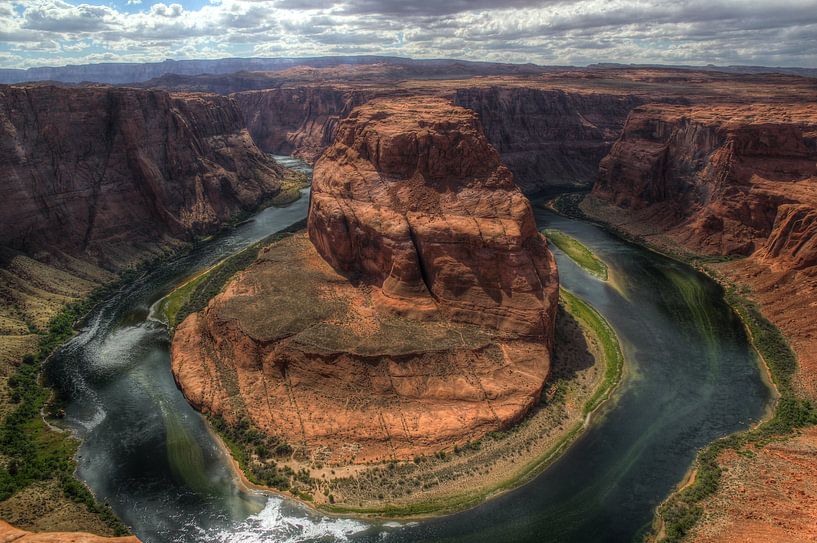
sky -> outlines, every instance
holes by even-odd
[[[120,61],[137,62],[192,58],[267,57],[376,54],[420,58],[449,58],[552,65],[584,65],[597,62],[793,66],[817,68],[817,0],[505,0],[342,0],[335,3],[315,0],[99,0],[0,0],[0,67],[11,68]]]

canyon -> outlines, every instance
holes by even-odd
[[[724,284],[746,295],[785,336],[798,361],[793,376],[794,396],[808,405],[817,398],[817,322],[813,317],[817,305],[817,107],[812,96],[811,102],[779,104],[755,103],[750,105],[722,104],[689,107],[649,105],[635,109],[609,155],[601,161],[599,178],[590,197],[581,204],[582,211],[660,249],[689,259],[704,255],[703,266]],[[817,479],[808,467],[817,444],[812,427],[778,444],[755,448],[743,457],[729,450],[718,457],[725,475],[714,496],[703,503],[703,521],[694,528],[689,541],[804,541],[814,537],[813,510],[806,505],[817,497]],[[776,385],[789,387],[785,380]]]
[[[670,250],[723,258],[727,261],[710,265],[733,282],[750,287],[769,318],[787,335],[799,357],[799,385],[807,396],[817,398],[817,323],[801,316],[817,307],[815,278],[817,271],[817,110],[817,104],[769,104],[697,106],[647,106],[634,109],[621,136],[600,166],[599,178],[585,209],[650,242]]]
[[[316,165],[308,229],[268,247],[202,311],[186,318],[173,338],[173,373],[193,406],[230,424],[248,424],[311,458],[338,464],[405,460],[458,446],[519,421],[531,407],[549,375],[558,280],[553,259],[537,231],[525,193],[593,188],[580,206],[584,213],[662,250],[687,258],[704,256],[707,269],[744,292],[787,337],[798,358],[797,389],[803,398],[817,399],[817,261],[817,80],[778,74],[739,74],[654,68],[510,69],[507,65],[411,66],[378,59],[368,63],[307,63],[277,71],[167,75],[152,70],[127,83],[152,79],[135,87],[30,85],[0,86],[0,162],[6,177],[0,189],[0,295],[3,299],[0,329],[3,362],[18,358],[36,346],[37,333],[60,308],[113,280],[118,272],[220,228],[236,216],[258,207],[279,193],[285,173],[267,154],[294,154]],[[782,459],[812,456],[815,436],[809,431],[778,446],[758,450],[755,460],[725,457],[723,465],[739,466],[706,509],[699,536],[728,542],[730,533],[752,535],[739,528],[758,499],[774,512],[787,497],[784,477],[744,492],[735,489]],[[786,509],[787,537],[798,538],[809,530],[808,510]],[[804,472],[803,496],[813,495],[812,477]]]
[[[46,85],[0,87],[0,160],[5,178],[0,190],[0,249],[3,278],[0,323],[4,359],[19,356],[31,339],[30,328],[43,328],[63,304],[78,299],[113,279],[115,274],[200,236],[214,233],[237,214],[250,211],[280,191],[284,170],[254,145],[235,102],[223,96],[101,87],[63,88]]]
[[[43,339],[67,323],[52,323],[69,305],[78,304],[98,288],[111,284],[123,272],[170,253],[201,237],[213,234],[243,213],[248,213],[279,194],[288,174],[273,160],[255,146],[234,100],[223,96],[92,86],[66,88],[52,85],[0,86],[0,164],[3,174],[0,190],[0,413],[6,421],[28,408],[39,418],[40,407],[29,408],[27,401],[43,403],[49,396],[20,386],[21,361],[27,354],[44,358]],[[110,533],[110,527],[61,489],[61,472],[37,467],[23,474],[30,479],[17,482],[12,475],[3,478],[3,496],[12,489],[17,492],[2,504],[4,519],[24,522],[26,527],[49,528],[48,518],[61,528]],[[55,454],[50,448],[71,449],[73,441],[32,421],[23,445],[5,446],[0,456],[3,467],[24,465],[36,456],[31,441],[49,450],[41,455]],[[47,537],[20,533],[17,537],[30,540]]]
[[[340,124],[336,140],[315,166],[307,239],[302,233],[264,249],[256,263],[240,274],[200,313],[191,315],[176,329],[172,349],[172,370],[183,392],[198,409],[236,425],[240,419],[300,450],[300,455],[338,464],[406,460],[462,445],[519,420],[537,401],[549,372],[558,289],[555,263],[535,225],[530,206],[487,141],[474,113],[438,98],[374,100],[356,109]]]

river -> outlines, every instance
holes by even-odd
[[[308,188],[300,200],[284,208],[267,208],[231,231],[150,272],[96,308],[77,335],[55,354],[47,369],[49,378],[68,396],[65,421],[82,440],[78,455],[78,474],[145,543],[228,542],[442,541],[453,542],[619,542],[637,540],[649,526],[655,508],[671,491],[691,465],[697,449],[719,437],[747,427],[764,415],[771,397],[740,321],[725,303],[718,285],[689,267],[629,243],[588,222],[568,219],[539,208],[535,209],[539,226],[560,229],[589,246],[610,268],[610,281],[597,281],[555,248],[562,285],[591,303],[610,322],[621,341],[626,360],[623,382],[592,424],[558,461],[528,484],[465,512],[422,522],[382,523],[327,517],[288,500],[243,488],[201,416],[188,405],[170,374],[168,329],[150,316],[150,307],[180,280],[306,217]],[[307,170],[306,164],[282,157],[285,164]]]

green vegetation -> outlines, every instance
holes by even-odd
[[[0,429],[0,453],[7,460],[4,468],[0,470],[0,501],[7,499],[18,491],[36,482],[56,479],[66,498],[76,503],[85,505],[88,511],[99,516],[117,535],[127,534],[128,530],[115,516],[107,505],[99,504],[87,488],[73,476],[76,466],[74,457],[79,443],[69,435],[52,431],[41,416],[41,410],[58,411],[55,405],[49,405],[50,391],[40,383],[40,372],[43,363],[53,350],[73,335],[73,324],[101,299],[116,287],[107,287],[96,291],[84,301],[68,305],[50,321],[47,331],[41,334],[37,353],[25,356],[8,382],[13,391],[11,400],[17,405],[5,418]]]
[[[565,216],[578,219],[586,219],[585,214],[579,206],[582,201],[588,193],[583,191],[579,192],[572,192],[560,194],[548,205],[542,205],[547,209],[552,209]]]
[[[280,207],[289,204],[298,200],[301,195],[300,190],[309,186],[310,180],[307,174],[293,170],[287,170],[283,180],[280,192],[269,201],[269,205]]]
[[[592,251],[579,241],[559,230],[551,229],[545,229],[543,232],[547,238],[551,241],[561,250],[579,265],[591,274],[603,280],[607,280],[608,274],[608,269],[605,263],[593,254]]]
[[[304,500],[309,494],[305,491],[313,488],[314,482],[305,471],[296,472],[288,466],[278,465],[277,460],[285,460],[292,456],[294,450],[292,446],[251,426],[247,419],[242,418],[235,424],[229,424],[221,416],[210,416],[209,420],[215,430],[229,449],[232,455],[247,478],[254,484],[291,492]]]
[[[591,413],[604,401],[609,397],[612,391],[621,379],[624,363],[624,359],[618,339],[614,331],[609,324],[593,307],[583,300],[565,289],[561,289],[560,294],[568,312],[590,329],[599,340],[603,351],[605,363],[605,373],[603,381],[588,400],[583,408],[585,414]]]
[[[576,424],[571,428],[543,454],[520,468],[514,477],[475,492],[430,499],[424,501],[402,505],[386,505],[375,508],[365,508],[337,505],[331,502],[320,507],[330,512],[388,517],[410,517],[449,513],[476,505],[491,496],[517,487],[529,481],[540,473],[561,455],[586,427],[587,417],[583,421]],[[568,313],[581,323],[583,328],[593,334],[601,344],[605,374],[604,378],[583,407],[583,413],[589,414],[599,407],[610,395],[621,379],[624,359],[617,336],[611,327],[597,311],[585,301],[562,288],[560,293],[562,302]],[[506,438],[513,430],[489,432],[484,439],[502,440]],[[453,452],[457,454],[466,449],[478,450],[482,446],[480,441],[475,441]],[[421,457],[413,458],[413,463],[419,464],[426,460]],[[438,457],[442,461],[446,455],[443,451]]]
[[[673,543],[681,541],[703,515],[702,501],[716,492],[720,483],[721,469],[718,463],[718,456],[724,451],[729,449],[745,454],[753,454],[745,447],[761,447],[770,442],[784,438],[798,429],[817,423],[817,409],[807,400],[799,398],[791,382],[797,367],[796,357],[781,332],[763,316],[756,305],[739,294],[733,286],[726,290],[725,298],[743,320],[754,346],[766,364],[780,396],[777,402],[772,417],[752,430],[731,435],[716,441],[700,451],[697,458],[695,479],[689,486],[674,494],[659,508],[658,513],[664,524],[664,542]]]
[[[273,241],[282,239],[303,228],[305,221],[300,221],[290,227],[266,238],[225,259],[179,286],[171,292],[159,302],[159,311],[163,314],[168,325],[172,328],[182,322],[187,316],[204,308],[211,299],[218,294],[233,276],[246,268],[255,261],[261,248]]]

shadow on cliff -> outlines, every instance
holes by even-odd
[[[580,372],[589,368],[594,365],[595,359],[592,353],[578,321],[572,316],[560,305],[558,309],[556,324],[556,334],[552,367],[551,380],[563,379],[568,380],[572,379]]]

